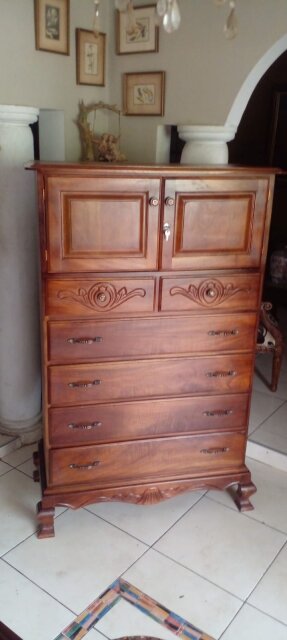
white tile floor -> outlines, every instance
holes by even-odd
[[[32,452],[35,446],[28,446],[7,455],[0,463],[0,509],[1,513],[0,558],[0,619],[24,640],[52,640],[115,579],[120,576],[216,639],[229,640],[274,639],[287,640],[287,474],[253,460],[247,460],[259,492],[253,496],[254,511],[240,514],[226,492],[192,492],[154,506],[142,507],[120,503],[91,505],[77,511],[58,509],[55,526],[56,534],[54,539],[40,540],[36,538],[35,504],[39,498],[40,486],[32,481]],[[86,636],[88,640],[120,637],[124,635],[148,635],[170,640],[173,634],[122,600]]]
[[[240,514],[227,492],[193,492],[154,506],[142,507],[120,503],[91,505],[76,511],[57,508],[55,528],[56,538],[38,541],[35,534],[36,528],[35,506],[40,497],[40,486],[32,481],[32,453],[35,447],[27,446],[12,452],[0,461],[0,619],[24,640],[52,640],[115,579],[121,576],[156,600],[215,638],[223,640],[287,640],[287,473],[251,459],[247,462],[258,490],[252,498],[255,510]],[[250,438],[272,448],[279,446],[287,455],[287,359],[285,355],[278,391],[273,395],[256,376],[254,386],[250,422]],[[170,640],[173,634],[122,600],[85,637],[89,640],[117,639],[124,635],[148,635]],[[261,355],[258,365],[268,375],[268,358]]]

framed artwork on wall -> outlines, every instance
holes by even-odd
[[[77,84],[93,85],[104,86],[105,82],[105,48],[106,34],[100,33],[96,36],[93,31],[82,29],[76,29],[76,66]]]
[[[158,52],[159,28],[157,22],[157,13],[155,4],[141,7],[137,7],[133,8],[134,22],[131,26],[128,12],[116,11],[116,54],[122,54],[156,52]]]
[[[69,24],[70,0],[34,0],[35,16],[35,29],[36,49],[60,54],[69,55]]]
[[[280,168],[287,169],[287,86],[283,89],[277,90],[274,92],[273,103],[272,126],[271,131],[269,155],[269,164]]]
[[[162,70],[157,72],[149,72],[127,73],[123,75],[123,112],[125,115],[156,116],[162,116],[164,112],[165,74]]]

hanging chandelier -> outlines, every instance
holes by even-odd
[[[158,0],[156,5],[159,22],[161,22],[164,30],[168,33],[171,33],[179,28],[181,21],[181,17],[178,0]],[[224,27],[224,34],[227,39],[232,39],[238,34],[238,23],[235,8],[235,0],[213,0],[214,4],[218,6],[222,6],[228,2],[229,6],[229,12]],[[127,26],[129,34],[133,34],[137,28],[135,15],[134,11],[133,0],[115,0],[115,7],[118,11],[127,13]],[[93,27],[94,33],[99,33],[100,6],[100,0],[94,0],[94,22]]]

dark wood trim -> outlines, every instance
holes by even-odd
[[[0,623],[0,640],[23,640],[17,635],[5,625],[1,622]]]

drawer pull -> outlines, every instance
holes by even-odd
[[[208,332],[209,337],[210,336],[227,337],[234,336],[239,334],[239,331],[236,329],[232,329],[234,330],[212,330]]]
[[[103,338],[98,336],[94,338],[71,338],[67,339],[67,342],[70,344],[85,344],[90,345],[94,343],[98,343],[103,342]]]
[[[233,414],[233,411],[231,410],[216,410],[212,411],[204,411],[203,414],[204,416],[211,417],[219,417],[228,416]]]
[[[100,464],[100,461],[96,460],[96,461],[89,463],[81,465],[77,464],[73,464],[73,463],[69,465],[69,468],[75,470],[90,470],[96,467]]]
[[[68,383],[68,387],[73,388],[83,388],[88,389],[101,384],[101,380],[98,380],[100,379],[89,382],[74,382]]]
[[[69,429],[89,430],[102,426],[102,422],[98,421],[96,421],[96,422],[88,424],[83,424],[71,423],[67,425]]]
[[[230,449],[227,447],[218,448],[220,447],[215,447],[213,448],[206,449],[202,449],[201,448],[200,453],[210,455],[217,455],[229,452]]]
[[[234,370],[230,370],[228,371],[214,371],[208,372],[207,371],[206,376],[210,378],[214,377],[218,378],[229,377],[233,377],[237,375],[237,372]]]
[[[154,207],[158,206],[159,202],[159,200],[157,198],[153,197],[152,196],[149,200],[149,204],[150,206],[154,206]]]

